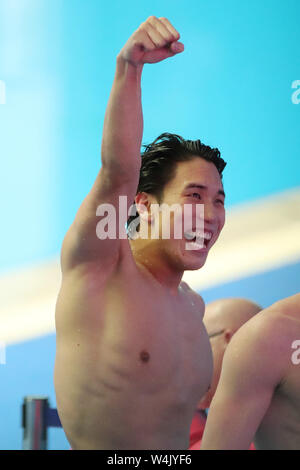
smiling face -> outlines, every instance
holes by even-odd
[[[180,205],[183,211],[181,216],[184,233],[180,240],[176,238],[174,232],[174,213],[170,213],[170,239],[161,239],[161,227],[162,213],[159,214],[160,222],[160,235],[159,240],[153,241],[159,244],[159,250],[166,261],[172,264],[177,269],[188,270],[198,269],[204,265],[209,251],[216,241],[225,223],[224,190],[220,176],[214,164],[198,156],[187,161],[177,163],[176,170],[174,177],[168,182],[164,188],[161,204],[165,204],[169,207],[175,204]],[[199,210],[199,205],[204,205],[204,213],[202,218],[202,222],[204,230],[204,241],[202,232],[201,236],[204,246],[201,248],[193,243],[191,239],[196,233],[191,234],[191,229],[195,229],[198,225],[199,221],[199,213],[197,219],[197,206]],[[189,219],[190,230],[186,231],[186,219],[184,223],[183,215],[186,208],[185,204],[190,206],[191,216]]]

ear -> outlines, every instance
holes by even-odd
[[[227,345],[230,341],[234,333],[234,331],[227,329],[226,329],[224,333],[224,338]]]
[[[140,218],[149,223],[151,220],[151,197],[152,196],[147,193],[143,192],[136,194],[135,199],[136,209],[140,216]]]

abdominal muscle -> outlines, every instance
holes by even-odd
[[[208,338],[202,323],[202,313],[190,309],[187,297],[174,300],[155,286],[130,276],[125,288],[122,275],[112,276],[109,281],[96,285],[94,274],[70,273],[63,282],[56,308],[57,345],[55,368],[55,387],[58,412],[67,437],[73,449],[187,449],[189,442],[189,428],[197,402],[210,385],[212,370],[212,358]]]

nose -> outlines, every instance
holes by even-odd
[[[217,221],[217,210],[213,203],[207,201],[204,205],[204,219],[206,223],[210,223],[211,224]]]

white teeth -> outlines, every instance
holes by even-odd
[[[195,233],[193,232],[188,232],[184,234],[186,239],[187,239],[191,240],[195,238]]]
[[[199,244],[195,242],[190,242],[186,245],[186,249],[189,250],[200,250],[205,247],[204,246],[202,242],[202,244]]]
[[[208,232],[205,232],[204,234],[204,238],[208,240],[210,240],[212,237],[212,233]]]
[[[191,240],[195,238],[195,237],[197,238],[209,240],[212,238],[212,233],[210,232],[204,232],[204,234],[201,232],[195,232],[191,231],[193,232],[187,232],[184,234],[186,239]]]

